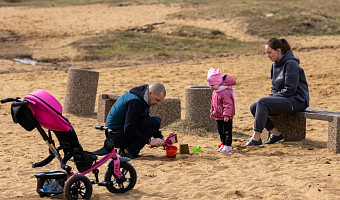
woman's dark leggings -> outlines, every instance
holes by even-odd
[[[250,106],[250,110],[252,114],[255,118],[254,123],[254,131],[262,133],[263,129],[265,128],[269,131],[273,129],[275,127],[274,123],[270,120],[269,116],[283,114],[289,114],[291,113],[305,110],[306,106],[305,107],[305,102],[295,101],[293,102],[292,100],[285,97],[276,97],[271,96],[267,97],[263,97],[261,98]]]
[[[216,120],[221,141],[223,144],[224,145],[231,146],[232,142],[232,119],[229,119],[228,122],[224,122],[224,120]]]

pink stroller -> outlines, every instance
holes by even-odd
[[[94,127],[105,131],[106,139],[102,148],[94,152],[84,151],[78,140],[76,133],[67,119],[62,116],[62,108],[59,102],[51,95],[42,88],[28,95],[23,100],[18,97],[14,98],[8,98],[1,100],[1,103],[12,102],[11,109],[12,118],[14,122],[19,124],[29,132],[36,128],[49,147],[49,156],[42,161],[32,165],[33,168],[45,166],[55,158],[59,159],[62,169],[66,171],[52,170],[36,173],[37,183],[37,193],[42,197],[46,197],[64,193],[67,199],[90,199],[92,192],[92,184],[97,184],[100,186],[105,186],[112,193],[124,193],[130,190],[135,186],[137,178],[136,172],[133,166],[129,163],[130,159],[125,157],[117,157],[116,151],[113,142],[109,136],[113,131],[109,128],[101,126]],[[98,177],[99,171],[98,167],[106,163],[107,169],[105,176],[104,181],[100,182]],[[75,174],[70,166],[66,165],[69,160],[74,162],[78,170]],[[59,146],[56,147],[51,133],[53,131],[59,142]],[[91,171],[94,175],[96,180],[91,180],[85,176]],[[64,157],[58,152],[63,149]],[[97,156],[104,156],[104,157],[97,161]],[[43,128],[48,129],[47,135]]]

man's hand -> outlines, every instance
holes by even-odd
[[[151,139],[150,141],[150,145],[155,147],[164,146],[164,141],[163,140],[159,138],[154,138],[156,139]]]

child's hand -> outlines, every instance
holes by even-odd
[[[229,118],[228,117],[224,117],[224,122],[228,122],[229,120]]]
[[[213,118],[213,114],[211,112],[210,117],[210,119]]]

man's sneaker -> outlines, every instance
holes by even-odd
[[[273,144],[278,143],[284,141],[284,139],[281,133],[279,136],[274,136],[276,135],[271,134],[269,139],[268,140],[265,144]]]
[[[262,141],[260,137],[259,141],[257,141],[252,138],[250,138],[244,146],[262,146]]]
[[[122,149],[121,147],[118,151],[119,152],[115,151],[118,153],[116,154],[121,155],[122,151]]]
[[[131,159],[135,159],[136,158],[140,156],[136,156],[130,153],[127,149],[123,149],[121,148],[118,152],[118,154],[122,157],[126,157]]]

